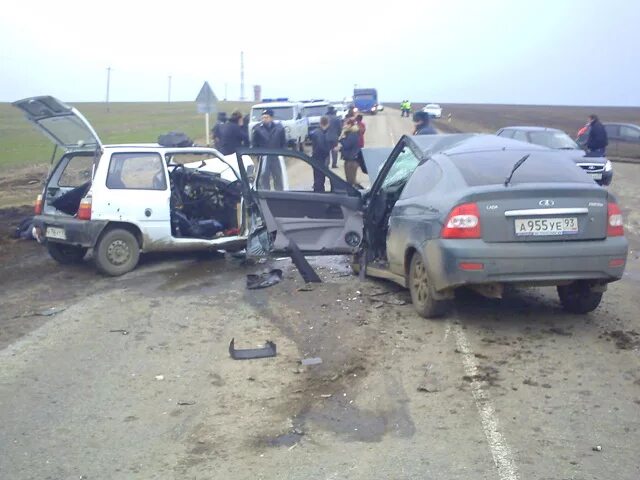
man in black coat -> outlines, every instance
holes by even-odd
[[[597,116],[598,115],[590,115],[588,124],[589,126],[589,131],[586,145],[588,150],[588,156],[597,157],[605,156],[605,150],[608,144],[608,137],[604,127]]]
[[[437,132],[430,124],[430,118],[428,113],[423,111],[418,111],[414,114],[413,119],[415,126],[414,135],[420,135],[437,134]]]
[[[320,118],[320,128],[315,129],[310,135],[312,144],[312,153],[311,157],[315,163],[324,166],[328,166],[330,153],[333,148],[333,138],[330,132],[330,120],[326,115]],[[313,191],[319,193],[325,193],[325,175],[319,170],[314,167],[313,172],[314,180]]]
[[[331,156],[331,168],[337,168],[338,152],[337,147],[342,128],[342,120],[337,117],[335,107],[331,105],[327,110],[327,116],[329,124],[328,129],[329,134],[332,141]]]
[[[235,153],[238,148],[249,145],[249,139],[243,127],[243,122],[242,113],[237,110],[232,113],[227,122],[220,126],[218,132],[219,136],[217,144],[217,149],[224,155],[229,155]]]
[[[287,147],[286,134],[283,126],[279,123],[273,121],[274,112],[273,109],[265,109],[262,114],[262,122],[253,127],[251,143],[254,148],[266,148],[283,149]],[[271,178],[273,178],[273,190],[283,190],[282,173],[280,165],[279,156],[271,156],[264,157],[262,170],[260,173],[260,188],[267,190],[271,190]]]
[[[226,112],[218,112],[217,121],[211,131],[212,135],[213,144],[217,149],[220,136],[220,129],[227,119],[227,115]]]

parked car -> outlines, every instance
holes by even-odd
[[[242,191],[236,155],[223,156],[216,149],[199,147],[165,147],[155,144],[103,145],[94,130],[80,112],[52,97],[46,96],[23,99],[14,103],[32,123],[65,151],[52,170],[36,202],[34,222],[36,239],[46,247],[51,257],[63,264],[81,262],[89,250],[93,250],[93,259],[99,271],[109,275],[121,275],[135,268],[141,253],[155,251],[200,250],[242,250],[247,243],[242,206]],[[247,158],[243,171],[253,176],[254,163]]]
[[[359,191],[322,165],[314,165],[311,159],[297,152],[258,150],[239,152],[239,167],[244,180],[249,223],[247,252],[286,254],[298,249],[306,255],[353,254],[353,268],[367,275],[391,280],[410,290],[414,306],[423,317],[442,315],[457,288],[468,286],[488,296],[500,296],[505,285],[555,285],[564,308],[570,312],[585,313],[597,308],[608,283],[621,279],[625,267],[628,247],[623,230],[622,216],[614,195],[598,186],[562,152],[493,135],[456,134],[402,137],[393,149],[364,149],[364,159],[373,183],[368,191]],[[253,189],[243,168],[244,156],[288,155],[285,172],[290,188],[280,191],[262,187],[259,176]],[[312,172],[314,167],[325,175],[329,186],[327,194],[310,192],[311,178],[296,177],[302,170]]]
[[[611,162],[606,157],[591,157],[567,134],[561,130],[552,128],[529,126],[519,126],[517,127],[506,127],[497,131],[496,135],[503,137],[526,142],[558,150],[566,151],[568,156],[580,167],[589,174],[594,181],[600,185],[610,185],[613,175],[613,170]]]
[[[440,105],[431,103],[424,106],[422,110],[427,113],[428,113],[430,117],[435,118],[441,118],[442,114],[442,109]]]
[[[633,158],[640,158],[640,126],[626,123],[603,123],[608,136],[609,144],[607,148],[607,154],[612,157]]]
[[[384,111],[384,105],[379,103],[377,106],[377,111],[380,112]]]

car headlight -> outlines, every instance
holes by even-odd
[[[607,172],[611,172],[612,170],[612,163],[608,160],[607,160],[604,167],[604,171]]]

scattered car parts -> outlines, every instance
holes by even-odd
[[[260,348],[246,349],[238,350],[240,349],[235,349],[234,338],[231,339],[229,346],[229,354],[234,360],[253,359],[275,357],[277,352],[276,349],[276,344],[268,340],[266,341],[265,346]]]

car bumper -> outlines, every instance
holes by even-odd
[[[71,217],[64,217],[49,215],[40,215],[34,217],[34,224],[36,239],[41,243],[48,241],[90,248],[94,247],[99,236],[106,226],[108,222],[95,220],[81,220]],[[65,238],[51,238],[47,236],[47,228],[63,229]]]
[[[437,291],[465,285],[499,283],[547,284],[551,285],[577,280],[593,280],[605,283],[620,279],[624,271],[628,249],[628,243],[624,237],[610,237],[605,240],[597,241],[540,242],[533,244],[486,243],[482,240],[468,239],[457,240],[439,239],[427,242],[423,247],[423,254],[427,261],[429,275]],[[612,266],[612,261],[622,259],[622,265]],[[460,264],[467,264],[466,268],[478,268],[475,270],[464,269]]]

